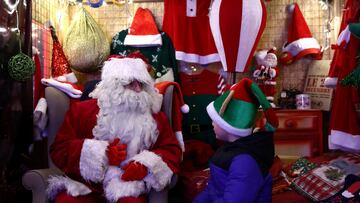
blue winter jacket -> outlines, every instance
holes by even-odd
[[[272,178],[269,171],[273,161],[274,153],[273,137],[272,133],[260,132],[247,137],[241,138],[218,149],[211,161],[210,166],[210,176],[207,187],[195,198],[194,203],[251,203],[255,202],[264,203],[271,202]]]

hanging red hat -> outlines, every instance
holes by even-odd
[[[310,30],[301,12],[297,3],[294,3],[290,9],[292,12],[292,18],[289,26],[288,27],[288,37],[287,42],[284,43],[282,50],[282,55],[279,61],[284,64],[289,64],[296,60],[297,60],[305,56],[311,56],[315,59],[322,59],[322,48],[316,39],[312,37]]]
[[[171,118],[172,122],[172,127],[179,142],[184,152],[184,144],[182,132],[182,117],[183,119],[182,113],[188,113],[189,111],[189,107],[188,105],[184,103],[183,96],[179,84],[175,82],[165,81],[157,83],[156,82],[155,86],[159,91],[160,94],[164,95],[166,91],[169,86],[173,86],[174,87],[173,91],[172,106]]]
[[[160,46],[162,45],[162,40],[161,35],[159,32],[152,14],[150,10],[139,7],[136,12],[131,25],[128,32],[127,36],[126,36],[124,41],[124,45],[139,47],[143,47]]]
[[[64,53],[61,45],[57,38],[55,30],[53,26],[50,26],[51,35],[53,40],[52,62],[52,66],[51,64],[52,69],[51,74],[53,78],[67,74],[72,72],[68,61]]]
[[[261,36],[264,30],[266,22],[266,9],[262,0],[241,0],[237,1],[227,0],[214,0],[209,14],[210,24],[211,29],[220,58],[225,71],[230,72],[245,72],[251,60]]]

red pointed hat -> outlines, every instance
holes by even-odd
[[[65,55],[62,47],[56,35],[55,29],[53,26],[49,26],[50,30],[53,41],[53,46],[52,59],[51,66],[52,68],[51,73],[52,77],[56,77],[64,75],[72,72],[68,61]]]
[[[292,13],[292,17],[290,25],[288,27],[288,37],[287,42],[284,43],[282,50],[282,55],[280,61],[284,64],[288,64],[296,60],[309,55],[316,59],[321,59],[322,55],[322,49],[320,45],[317,40],[313,38],[309,28],[305,20],[297,3],[294,3],[291,7]]]
[[[152,14],[150,10],[139,7],[136,12],[131,25],[128,32],[127,36],[126,36],[124,41],[124,45],[139,47],[143,47],[160,46],[162,45],[162,40],[161,35],[159,32]]]

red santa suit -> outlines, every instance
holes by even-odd
[[[339,82],[352,72],[357,67],[357,57],[359,49],[360,41],[359,39],[349,33],[347,25],[350,23],[358,22],[360,15],[360,7],[356,6],[360,1],[358,0],[347,0],[345,5],[343,17],[341,25],[341,30],[334,55],[331,65],[328,78],[326,79],[325,84],[328,87],[336,87],[331,112],[329,142],[329,149],[341,149],[349,151],[360,151],[360,119],[356,111],[355,103],[359,103],[359,90],[351,86],[344,86]]]
[[[174,45],[176,52],[176,59],[192,63],[207,64],[214,62],[220,61],[220,58],[218,54],[210,28],[209,19],[208,15],[210,6],[211,0],[164,0],[164,8],[163,29],[170,37]]]
[[[156,127],[156,138],[148,145],[143,143],[148,142],[143,140],[139,142],[144,148],[136,147],[139,145],[132,145],[134,139],[142,139],[132,135],[132,130],[124,131],[129,133],[111,135],[111,128],[100,136],[93,130],[101,124],[101,119],[99,122],[99,117],[106,117],[106,113],[99,108],[103,98],[94,97],[98,98],[72,104],[65,117],[64,122],[57,135],[55,140],[50,149],[50,155],[55,165],[67,175],[54,177],[49,180],[48,194],[51,198],[55,198],[60,193],[65,191],[69,196],[82,198],[94,194],[104,194],[106,201],[115,202],[124,197],[137,197],[146,194],[152,189],[159,191],[163,189],[169,184],[174,173],[178,173],[181,156],[181,149],[178,141],[176,138],[164,113],[152,110],[152,118],[154,119]],[[105,64],[102,74],[102,81],[108,77],[113,77],[114,81],[125,80],[123,76],[133,78],[132,72],[126,72],[131,69],[137,75],[136,79],[143,82],[145,90],[151,78],[148,73],[144,74],[137,72],[136,64],[129,64],[126,68],[124,64],[116,65],[111,71],[107,69]],[[114,137],[119,138],[122,143],[127,145],[127,159],[118,166],[109,165],[109,160],[107,156],[107,149]],[[148,173],[143,180],[126,181],[121,178],[125,171],[121,168],[132,161],[142,164],[147,168]],[[124,118],[124,120],[130,120],[130,118]],[[117,70],[123,68],[128,70]],[[98,93],[104,91],[102,88]],[[137,125],[147,125],[146,123]]]

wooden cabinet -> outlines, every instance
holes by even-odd
[[[279,125],[277,130],[274,135],[275,147],[275,154],[284,157],[292,158],[303,156],[314,156],[322,154],[323,150],[323,118],[322,111],[318,110],[275,110],[275,112],[278,117],[279,121]],[[262,119],[256,124],[259,126],[263,125],[266,120]]]

